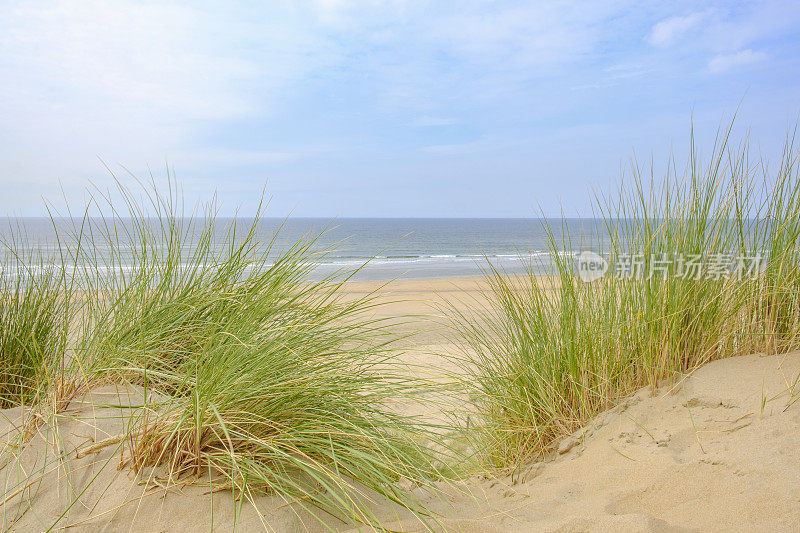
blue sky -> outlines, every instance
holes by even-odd
[[[78,202],[89,180],[103,188],[112,182],[99,157],[114,170],[163,176],[165,160],[173,167],[189,201],[218,192],[225,212],[250,211],[264,183],[273,199],[269,214],[309,216],[532,216],[542,207],[546,213],[586,213],[591,189],[603,191],[615,185],[632,154],[661,168],[672,146],[678,158],[685,155],[692,111],[701,152],[709,148],[718,124],[742,103],[735,132],[740,139],[749,131],[754,151],[776,158],[785,133],[800,113],[800,4],[793,2],[507,2],[339,1],[293,2],[110,2],[3,2],[0,11],[0,214],[42,215],[41,197],[57,200],[61,186],[69,200]]]

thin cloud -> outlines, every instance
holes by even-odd
[[[412,122],[412,126],[419,127],[429,127],[446,126],[455,124],[457,122],[454,119],[445,117],[424,116],[416,119]]]
[[[698,27],[708,15],[704,12],[696,12],[685,16],[674,16],[661,21],[654,26],[648,38],[649,42],[654,46],[661,48],[665,48],[675,44],[690,31]]]
[[[8,0],[0,5],[0,210],[22,209],[39,214],[38,195],[49,194],[60,178],[66,186],[82,187],[89,178],[101,181],[104,171],[95,156],[138,172],[149,164],[158,169],[165,159],[198,190],[217,180],[251,180],[257,189],[266,175],[287,186],[286,191],[313,191],[322,179],[348,188],[370,176],[379,192],[399,175],[447,175],[455,164],[463,164],[465,184],[480,186],[480,168],[495,169],[485,160],[491,151],[510,176],[531,175],[531,188],[541,174],[535,159],[513,142],[522,137],[541,138],[543,156],[556,129],[585,121],[612,125],[634,115],[642,120],[620,129],[618,146],[603,138],[603,149],[578,138],[575,149],[586,153],[586,160],[627,153],[630,144],[653,133],[661,117],[684,116],[689,101],[705,102],[705,112],[716,115],[730,98],[737,102],[744,88],[727,86],[726,78],[699,74],[728,71],[770,57],[780,58],[786,69],[765,69],[746,102],[760,111],[765,106],[796,111],[791,86],[798,79],[791,68],[800,58],[800,7],[773,0],[686,10],[664,3],[654,7],[634,0],[533,2],[465,0],[455,9],[443,3],[413,0],[318,0],[257,3],[233,1],[222,7],[185,0],[160,3],[125,0],[66,0],[57,3]],[[291,204],[302,201],[306,215],[329,209],[327,198],[299,192],[284,199]],[[415,200],[385,199],[375,193],[400,213]],[[351,215],[362,213],[363,198],[354,197]],[[555,170],[548,187],[568,174]]]
[[[747,49],[731,54],[722,54],[715,56],[709,61],[708,68],[711,73],[720,73],[734,68],[759,62],[767,59],[767,54]]]

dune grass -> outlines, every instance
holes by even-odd
[[[26,248],[21,228],[10,225],[0,253],[4,260],[0,268],[0,409],[21,405],[28,405],[39,399],[47,387],[49,379],[59,370],[66,343],[70,291],[65,283],[64,273],[48,267],[51,262],[41,255]]]
[[[270,236],[261,235],[261,207],[254,218],[220,222],[214,201],[185,215],[173,186],[165,196],[154,186],[144,185],[136,192],[121,186],[111,195],[94,192],[81,217],[55,215],[63,261],[72,265],[81,301],[70,338],[68,365],[59,376],[59,384],[69,383],[69,396],[110,382],[142,386],[147,402],[127,424],[127,433],[94,444],[92,450],[121,443],[126,463],[146,480],[156,477],[172,483],[211,483],[213,491],[230,490],[238,500],[252,500],[257,494],[272,494],[326,522],[325,516],[381,528],[369,505],[382,496],[416,513],[424,523],[434,520],[410,494],[407,483],[435,488],[442,457],[430,444],[432,427],[413,417],[401,414],[404,404],[416,402],[425,388],[422,380],[408,378],[391,347],[396,335],[382,321],[369,318],[375,295],[344,299],[340,288],[354,272],[341,272],[320,280],[311,274],[324,253],[313,236],[278,245],[279,231]],[[56,301],[26,300],[24,311],[46,312]],[[49,293],[38,287],[33,296]]]
[[[550,242],[551,277],[541,264],[530,264],[527,276],[509,276],[490,265],[486,273],[493,297],[479,322],[452,312],[454,328],[468,347],[460,361],[462,372],[458,378],[468,391],[480,423],[469,431],[485,462],[497,468],[512,468],[529,458],[546,452],[557,439],[579,429],[594,415],[641,388],[671,382],[712,359],[754,352],[781,353],[800,347],[800,306],[798,301],[800,198],[796,153],[791,137],[787,140],[782,163],[773,175],[764,161],[750,162],[747,147],[731,148],[729,128],[720,132],[709,162],[702,166],[693,148],[683,176],[671,166],[665,177],[645,176],[634,162],[630,181],[611,198],[597,197],[596,207],[601,223],[587,241],[604,247],[596,250],[610,263],[610,272],[595,282],[585,283],[577,277],[574,252],[581,250],[588,235],[570,235],[566,225],[552,226],[541,220]]]
[[[145,480],[166,479],[166,484],[210,483],[213,491],[229,489],[240,502],[268,493],[309,512],[330,527],[329,517],[380,529],[371,504],[381,496],[415,512],[425,524],[436,521],[406,488],[422,485],[435,492],[453,455],[430,444],[449,427],[435,427],[402,413],[406,405],[430,394],[432,385],[410,375],[393,354],[394,330],[382,321],[369,318],[376,298],[344,299],[341,288],[353,271],[318,279],[311,273],[325,252],[311,236],[290,242],[261,234],[261,208],[253,219],[220,222],[214,200],[186,214],[173,181],[166,195],[150,184],[133,191],[121,186],[111,196],[95,191],[79,216],[53,214],[62,269],[48,271],[42,258],[22,258],[20,241],[13,242],[2,285],[0,346],[4,372],[0,386],[2,406],[40,403],[61,411],[79,393],[110,382],[142,387],[145,403],[125,425],[127,431],[89,447],[120,446],[124,462]],[[489,264],[486,270],[493,300],[478,319],[451,310],[455,330],[466,347],[457,380],[471,402],[468,435],[478,458],[495,468],[510,469],[551,448],[558,438],[579,429],[593,416],[642,387],[671,383],[712,359],[753,352],[780,353],[800,347],[800,185],[793,139],[788,139],[782,161],[776,169],[749,160],[746,145],[733,149],[724,129],[707,164],[701,165],[694,149],[682,175],[672,165],[662,180],[633,166],[630,180],[614,197],[596,199],[601,223],[594,235],[570,235],[566,225],[543,226],[549,238],[551,275],[542,277],[541,265],[531,264],[525,276],[509,276]],[[577,279],[573,254],[589,241],[612,265],[609,274],[589,284]]]

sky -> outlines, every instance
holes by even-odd
[[[788,128],[794,127],[800,112],[800,2],[566,1],[540,2],[489,1],[321,0],[309,2],[139,2],[117,1],[5,2],[0,7],[0,215],[33,216],[44,214],[43,200],[80,205],[90,184],[102,189],[113,185],[112,173],[125,183],[152,175],[162,184],[169,168],[189,203],[217,193],[223,214],[252,212],[265,185],[270,215],[338,217],[526,217],[541,214],[587,215],[593,193],[615,189],[632,157],[661,171],[669,155],[686,156],[692,121],[701,155],[709,152],[717,128],[738,110],[733,137],[749,136],[754,153],[777,159]]]

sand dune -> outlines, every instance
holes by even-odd
[[[798,530],[800,519],[800,400],[800,353],[779,356],[746,356],[712,362],[686,379],[656,391],[643,390],[615,408],[596,417],[585,429],[560,442],[550,455],[506,477],[477,476],[452,486],[442,484],[442,494],[435,495],[416,489],[416,497],[439,516],[432,527],[446,530],[485,533],[508,531],[707,531]],[[210,493],[207,480],[185,485],[170,485],[156,469],[136,475],[125,465],[124,443],[115,439],[126,432],[126,422],[143,400],[141,388],[105,385],[73,400],[59,419],[41,421],[27,444],[4,457],[15,457],[0,470],[5,502],[0,517],[3,528],[15,531],[45,531],[53,525],[73,531],[115,531],[230,530],[304,531],[357,530],[354,525],[327,518],[324,526],[303,510],[289,506],[277,496],[254,495],[250,500],[237,504],[229,490]],[[388,303],[376,311],[384,318],[412,314],[419,316],[399,326],[404,332],[417,334],[406,341],[404,356],[419,369],[440,367],[443,360],[434,354],[457,351],[459,346],[447,342],[430,295],[461,299],[460,310],[469,314],[485,303],[486,283],[472,277],[458,280],[400,281],[381,291],[381,300]],[[374,511],[388,529],[424,532],[426,528],[410,513],[372,495]],[[12,409],[0,412],[0,434],[4,442],[18,435],[31,413]],[[380,283],[352,283],[347,289],[356,296],[376,289]]]
[[[681,383],[655,391],[643,390],[617,407],[597,417],[585,430],[563,441],[551,456],[502,479],[474,478],[444,490],[447,498],[421,493],[417,496],[440,514],[439,526],[451,531],[631,531],[796,530],[800,524],[800,402],[790,403],[800,397],[800,352],[783,356],[746,356],[717,361],[703,367]],[[207,485],[160,487],[156,471],[147,487],[126,468],[119,469],[118,443],[86,455],[88,446],[122,433],[124,416],[141,401],[141,390],[105,386],[72,403],[54,434],[44,423],[15,460],[3,468],[2,482],[7,488],[28,477],[24,491],[6,490],[2,514],[3,527],[18,531],[44,530],[57,521],[60,527],[72,525],[71,530],[114,530],[153,531],[210,529],[231,530],[235,518],[241,530],[324,530],[307,514],[285,506],[277,497],[261,496],[243,504],[238,513],[229,491],[209,495]],[[408,513],[379,502],[374,507],[388,528],[423,532],[424,527]],[[2,435],[10,435],[21,414],[18,409],[2,412]],[[341,531],[354,527],[331,520],[327,524]],[[79,495],[75,504],[65,509]]]
[[[524,469],[516,486],[511,479],[475,484],[473,494],[488,499],[484,513],[496,510],[496,516],[471,523],[470,527],[501,531],[666,531],[797,530],[800,524],[800,403],[789,405],[800,397],[800,353],[785,356],[765,357],[754,355],[721,360],[702,367],[680,385],[655,391],[643,390],[623,404],[597,417],[584,431],[562,442],[554,457]]]

